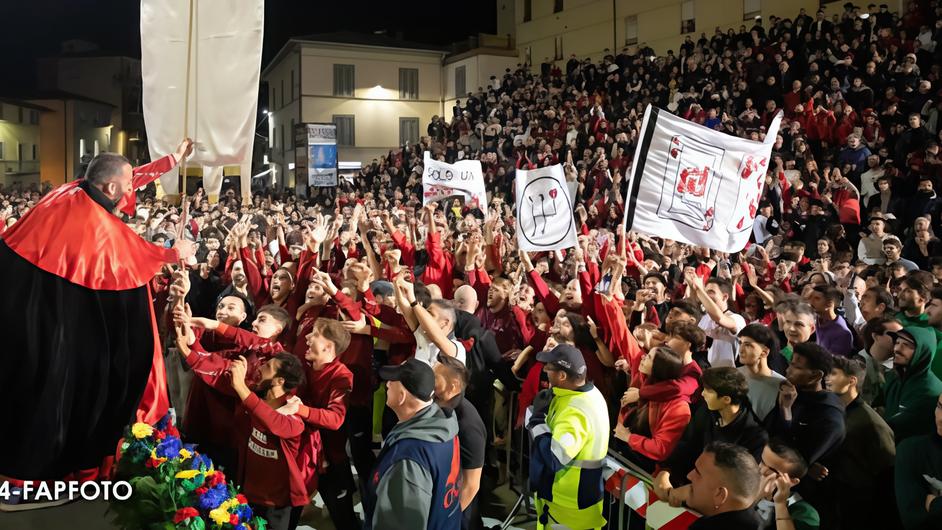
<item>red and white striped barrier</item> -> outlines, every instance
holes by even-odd
[[[646,520],[647,527],[654,530],[685,530],[696,520],[701,517],[697,513],[685,508],[676,508],[658,499],[649,485],[635,475],[635,471],[630,471],[628,467],[612,457],[608,457],[605,461],[603,472],[606,491],[612,496],[623,500],[624,504],[633,511]]]

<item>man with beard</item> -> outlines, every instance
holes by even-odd
[[[491,330],[494,334],[501,353],[520,347],[528,342],[531,337],[524,337],[519,322],[526,321],[526,313],[511,304],[512,282],[505,278],[496,278],[492,280],[479,262],[483,261],[483,250],[479,236],[472,236],[466,260],[465,272],[468,276],[470,286],[474,288],[479,299],[484,298],[487,302],[473,313],[481,322],[483,328]]]
[[[229,368],[232,390],[238,397],[240,405],[235,418],[237,443],[239,452],[238,481],[254,512],[267,520],[269,529],[294,530],[297,526],[302,509],[309,501],[309,494],[303,478],[303,471],[298,464],[302,449],[301,436],[305,429],[303,421],[295,415],[280,414],[277,410],[286,404],[289,397],[288,393],[304,382],[304,372],[300,360],[290,353],[282,352],[270,358],[258,368],[259,380],[252,390],[245,381],[249,362],[242,356],[232,361]]]
[[[167,172],[192,151],[192,141],[186,139],[175,152],[136,169],[121,154],[103,153],[93,158],[83,178],[55,188],[25,214],[5,231],[0,242],[0,280],[4,294],[0,307],[6,333],[0,381],[4,406],[0,424],[17,427],[16,432],[0,438],[0,475],[26,480],[71,478],[89,480],[98,476],[104,459],[113,453],[124,426],[132,419],[154,423],[165,415],[169,404],[163,358],[155,320],[150,282],[165,264],[193,258],[197,247],[182,237],[169,249],[146,242],[118,218],[118,211],[134,214],[135,191]]]
[[[191,440],[201,445],[201,449],[222,467],[232,467],[235,458],[231,414],[236,404],[235,397],[226,375],[233,361],[241,356],[248,360],[248,381],[254,384],[258,379],[260,366],[273,356],[285,350],[277,339],[290,321],[289,315],[280,307],[269,305],[261,308],[252,325],[253,333],[220,321],[190,316],[184,309],[178,308],[174,313],[175,322],[186,332],[184,348],[178,344],[182,358],[192,368],[194,376],[201,381],[193,384],[193,390],[197,390],[196,398],[188,400],[188,413],[181,426]],[[223,340],[233,343],[232,347],[214,352],[207,351],[202,339],[210,336],[221,336]]]
[[[927,434],[932,431],[931,413],[935,406],[935,398],[942,390],[942,382],[929,370],[937,344],[933,330],[922,327],[906,327],[892,335],[894,342],[893,370],[887,375],[886,392],[886,406],[882,414],[894,432],[897,443],[910,436]]]

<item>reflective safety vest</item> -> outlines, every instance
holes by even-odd
[[[604,484],[602,473],[602,465],[607,454],[609,437],[608,406],[600,391],[591,384],[588,389],[572,390],[553,387],[554,396],[548,411],[545,426],[541,425],[533,430],[534,440],[540,435],[539,429],[551,434],[550,448],[553,455],[564,467],[554,474],[551,486],[546,479],[537,485],[537,515],[540,520],[539,528],[553,522],[580,529],[602,527],[606,522],[602,515]]]

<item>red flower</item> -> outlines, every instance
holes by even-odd
[[[203,486],[194,490],[197,496],[201,496],[205,494],[208,490],[210,488]]]
[[[248,501],[246,497],[242,494],[238,494],[237,493],[236,498],[240,503],[241,504],[248,504]]]
[[[197,517],[200,513],[194,508],[190,507],[186,507],[178,510],[175,514],[173,518],[173,523],[177,524],[185,520],[193,517]]]
[[[224,474],[220,471],[216,471],[213,475],[211,475],[208,482],[208,486],[211,487],[226,483],[226,478]]]
[[[231,514],[230,520],[230,524],[235,526],[239,524],[239,518],[237,514]]]
[[[165,432],[159,431],[154,431],[154,438],[157,440],[161,440],[165,438],[166,436]]]

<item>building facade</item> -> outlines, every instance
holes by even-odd
[[[665,55],[670,48],[676,51],[687,35],[696,39],[704,32],[709,39],[718,26],[724,32],[730,28],[737,30],[742,25],[751,26],[756,16],[762,16],[765,21],[771,16],[794,19],[802,8],[812,16],[823,5],[828,16],[842,13],[844,1],[823,3],[818,0],[520,0],[514,0],[515,33],[517,49],[522,60],[529,59],[530,64],[537,65],[543,62],[565,62],[573,53],[579,58],[601,59],[606,50],[616,53],[626,46],[647,45],[658,55]],[[892,9],[901,10],[902,0],[887,1]]]
[[[16,184],[25,185],[40,183],[39,159],[40,153],[40,123],[41,113],[48,112],[47,108],[24,101],[11,99],[0,99],[0,183],[5,187]]]
[[[365,35],[342,32],[295,38],[289,41],[261,74],[268,91],[269,162],[274,170],[276,187],[294,187],[300,183],[295,178],[293,129],[301,123],[333,123],[337,125],[339,161],[367,163],[402,144],[417,142],[426,132],[432,117],[443,116],[450,120],[456,94],[460,98],[482,86],[489,75],[500,75],[504,69],[517,63],[512,37],[479,36],[459,45],[459,52],[407,42],[383,35]]]

